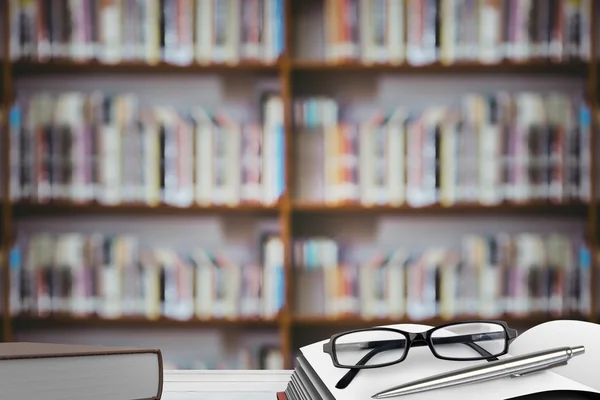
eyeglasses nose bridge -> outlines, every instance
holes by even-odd
[[[410,342],[414,343],[415,342],[426,342],[426,337],[424,333],[409,333],[409,336]]]

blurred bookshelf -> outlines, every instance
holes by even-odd
[[[560,2],[532,0],[517,10],[510,1],[438,0],[138,0],[23,2],[10,0],[2,2],[2,178],[2,340],[41,340],[166,346],[180,368],[290,368],[297,348],[341,329],[408,322],[433,325],[456,319],[496,318],[524,328],[560,317],[596,321],[600,315],[597,202],[598,174],[598,8],[594,1]]]

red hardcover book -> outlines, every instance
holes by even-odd
[[[286,395],[285,392],[277,392],[277,400],[288,400]]]

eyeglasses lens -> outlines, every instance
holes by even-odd
[[[507,342],[505,329],[499,323],[471,323],[459,324],[448,326],[435,330],[431,336],[434,351],[438,356],[446,358],[463,359],[473,359],[480,358],[482,359],[498,355],[504,352]]]
[[[338,363],[345,367],[353,367],[359,365],[377,366],[382,365],[402,359],[406,350],[407,339],[403,334],[396,332],[375,329],[367,331],[353,332],[341,336],[336,339],[333,346]]]

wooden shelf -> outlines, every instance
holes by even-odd
[[[236,213],[237,214],[277,215],[279,209],[279,205],[271,206],[244,204],[236,206],[201,206],[179,207],[162,204],[155,206],[151,206],[143,204],[132,204],[106,205],[94,203],[88,204],[79,204],[67,202],[56,202],[44,204],[40,204],[21,202],[12,205],[13,215],[18,218],[33,216],[63,216],[71,214],[77,215],[88,214],[100,214],[173,215],[219,214],[223,215]]]
[[[294,60],[291,65],[293,71],[319,72],[338,71],[350,71],[410,73],[448,73],[453,74],[470,73],[514,73],[557,74],[564,75],[585,76],[589,68],[587,63],[578,61],[562,63],[556,63],[545,61],[532,61],[520,63],[506,62],[495,64],[465,63],[446,65],[438,63],[418,66],[405,64],[396,65],[390,64],[367,64],[359,62],[331,62],[316,60]],[[26,61],[16,61],[11,64],[13,76],[19,76],[66,73],[72,74],[101,73],[208,73],[235,72],[276,72],[280,70],[281,62],[267,63],[244,61],[235,64],[226,64],[222,63],[202,65],[197,63],[189,65],[180,65],[161,62],[153,65],[148,63],[135,61],[110,64],[94,61],[85,61],[58,60],[46,62]]]
[[[589,206],[583,203],[563,204],[554,204],[543,202],[534,202],[522,204],[505,203],[498,205],[487,206],[478,204],[460,204],[448,207],[440,205],[434,205],[422,207],[413,207],[405,205],[397,206],[366,206],[359,204],[346,204],[332,205],[320,203],[304,202],[297,202],[292,204],[292,212],[302,214],[342,213],[405,214],[507,214],[549,214],[557,216],[578,216],[585,217]],[[250,204],[242,204],[235,206],[198,206],[180,207],[163,204],[153,206],[133,203],[129,204],[109,205],[94,203],[86,203],[82,204],[67,202],[33,203],[25,202],[19,202],[12,205],[13,215],[18,218],[31,216],[50,215],[62,216],[70,214],[134,214],[171,215],[184,214],[188,215],[201,214],[225,214],[232,213],[268,215],[276,215],[280,210],[279,205],[269,206]]]
[[[12,318],[12,324],[14,329],[19,330],[53,328],[84,328],[89,326],[96,328],[124,328],[131,327],[154,328],[214,328],[237,327],[277,328],[279,325],[279,318],[268,319],[252,318],[230,319],[215,319],[203,320],[199,319],[185,320],[178,320],[165,318],[161,318],[153,320],[142,317],[123,317],[112,319],[103,318],[96,316],[84,317],[66,316],[35,317],[33,316],[18,316]]]
[[[292,206],[292,211],[296,213],[306,214],[315,213],[352,213],[411,214],[459,214],[462,216],[465,214],[530,214],[534,215],[539,214],[558,216],[577,216],[586,217],[589,206],[583,203],[561,204],[555,204],[544,202],[532,202],[523,204],[505,203],[489,206],[478,204],[459,204],[448,207],[437,204],[423,207],[413,207],[405,205],[397,206],[374,206],[370,207],[359,204],[349,204],[331,205],[319,203],[303,202],[295,202]]]
[[[331,62],[316,60],[297,60],[292,63],[293,71],[320,72],[330,72],[349,71],[411,73],[442,73],[457,74],[466,73],[470,74],[477,73],[490,73],[497,74],[501,73],[538,74],[549,74],[572,75],[585,77],[588,72],[588,63],[579,61],[556,63],[542,60],[519,63],[511,62],[503,62],[495,64],[467,63],[460,63],[449,65],[437,63],[419,66],[404,64],[397,65],[387,64],[367,64],[359,62]]]
[[[115,64],[108,64],[96,61],[87,61],[79,62],[67,60],[42,62],[28,61],[19,61],[12,63],[12,74],[17,77],[19,76],[68,73],[73,74],[102,73],[195,73],[211,72],[216,73],[232,71],[249,72],[274,72],[278,71],[280,67],[278,62],[274,63],[242,62],[235,64],[213,64],[203,65],[195,63],[190,65],[180,65],[164,63],[160,63],[152,65],[144,62],[123,62]]]
[[[276,328],[280,322],[280,318],[264,319],[257,318],[192,320],[180,320],[161,318],[153,320],[142,317],[124,317],[109,319],[96,316],[80,317],[64,315],[60,316],[39,317],[31,316],[19,316],[11,318],[14,329],[20,330],[52,328],[80,328],[89,326],[96,328],[123,328],[132,327],[155,328],[214,328],[239,327]],[[586,321],[590,318],[579,314],[560,316],[552,316],[544,314],[537,314],[523,317],[503,316],[496,318],[485,318],[477,316],[469,316],[446,319],[440,317],[417,320],[406,318],[380,318],[368,319],[357,316],[334,317],[320,316],[294,316],[291,323],[297,328],[338,327],[356,328],[408,323],[430,325],[435,326],[455,321],[485,319],[502,320],[513,326],[536,325],[558,319],[570,319]]]
[[[578,314],[563,316],[553,316],[545,314],[536,314],[522,317],[508,316],[503,316],[495,318],[486,318],[478,316],[468,316],[446,319],[439,317],[420,320],[415,320],[407,318],[382,318],[366,319],[359,316],[332,317],[322,316],[296,316],[291,320],[295,326],[303,328],[326,327],[343,327],[356,328],[408,323],[415,324],[420,324],[436,326],[456,321],[461,321],[482,319],[503,320],[513,327],[526,325],[531,326],[558,319],[570,319],[586,321],[591,318]]]

